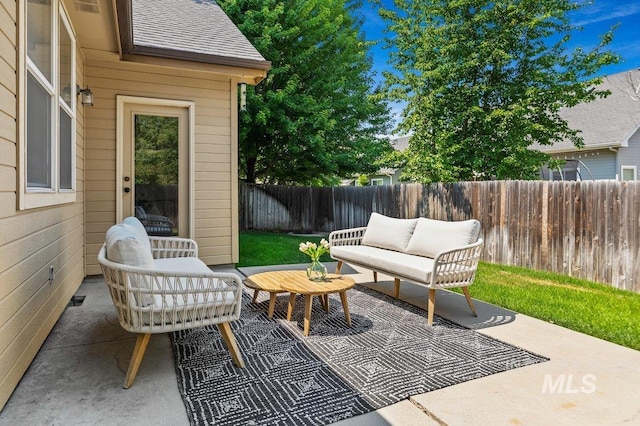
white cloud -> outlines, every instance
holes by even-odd
[[[572,24],[579,26],[584,26],[618,18],[622,18],[636,14],[640,14],[640,2],[634,2],[632,3],[626,2],[622,4],[612,2],[608,4],[604,3],[591,5],[585,8],[581,13],[577,14],[576,19]]]

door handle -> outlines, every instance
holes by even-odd
[[[124,192],[126,193],[128,193],[132,190],[128,187],[124,187]]]

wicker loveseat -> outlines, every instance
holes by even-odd
[[[436,289],[461,287],[474,317],[476,312],[467,287],[473,283],[484,240],[480,236],[480,224],[477,220],[455,221],[442,221],[425,218],[413,219],[397,219],[373,213],[366,227],[347,229],[332,232],[329,237],[331,257],[339,262],[335,273],[339,273],[343,262],[366,268],[374,271],[374,281],[377,281],[377,271],[395,277],[395,298],[399,296],[401,278],[429,288],[428,323],[432,324],[435,305]]]
[[[230,273],[214,273],[198,257],[198,248],[196,242],[190,239],[169,237],[149,237],[140,221],[134,217],[129,217],[119,224],[114,225],[107,231],[105,242],[98,255],[99,262],[121,325],[125,329],[138,335],[123,387],[129,388],[133,383],[151,335],[179,330],[216,324],[222,334],[236,366],[244,368],[244,363],[228,323],[240,318],[242,282],[238,275]]]

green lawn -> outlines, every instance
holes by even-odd
[[[480,263],[475,283],[470,287],[471,297],[550,322],[612,342],[635,349],[640,351],[640,294],[615,289],[605,285],[547,272],[535,271],[523,268]],[[297,250],[299,243],[309,241],[318,243],[322,237],[298,237],[287,234],[256,232],[241,232],[240,237],[240,261],[237,266],[253,266],[298,263],[308,263],[310,258]],[[327,261],[331,260],[327,254],[320,260]]]
[[[305,263],[311,263],[310,257],[298,250],[299,244],[308,241],[318,244],[323,237],[306,237],[295,236],[284,233],[272,233],[248,231],[240,233],[240,260],[236,267]],[[325,254],[320,258],[321,262],[326,262],[331,261],[329,254]],[[328,235],[324,237],[328,239]]]
[[[628,347],[640,350],[640,294],[616,289],[606,285],[548,272],[536,271],[524,268],[481,263],[479,267],[475,282],[469,289],[472,297],[521,313]]]

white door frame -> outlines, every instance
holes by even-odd
[[[188,163],[189,167],[188,174],[189,178],[188,187],[188,201],[189,205],[188,224],[188,237],[193,238],[194,234],[194,216],[195,206],[194,202],[195,170],[195,102],[187,101],[153,98],[131,96],[117,95],[116,99],[117,103],[116,120],[116,223],[120,223],[124,219],[123,214],[123,203],[122,199],[123,187],[124,136],[125,105],[132,104],[154,106],[162,106],[184,108],[188,109]]]

